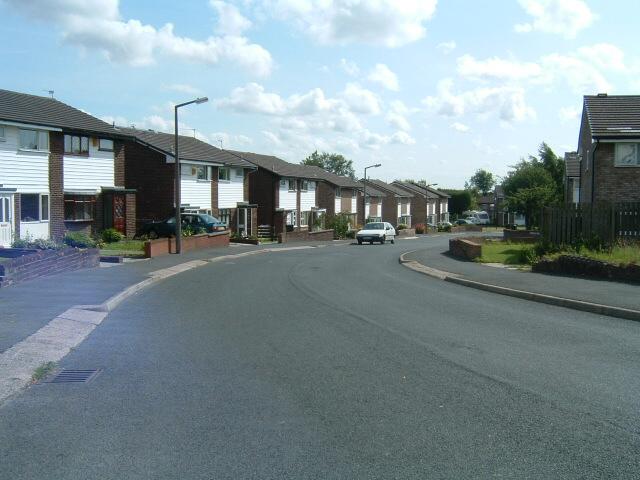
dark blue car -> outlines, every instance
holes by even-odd
[[[196,214],[186,213],[181,215],[182,230],[191,229],[194,233],[205,232],[223,231],[227,229],[227,225],[211,215],[205,214]],[[164,237],[175,236],[175,217],[171,217],[163,221],[154,221],[143,225],[141,234],[146,235],[152,239],[160,237]]]

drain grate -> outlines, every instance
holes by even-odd
[[[97,376],[100,371],[96,369],[88,370],[84,370],[66,369],[59,372],[54,378],[49,381],[49,383],[87,383]]]

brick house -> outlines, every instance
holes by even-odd
[[[124,145],[128,139],[126,135],[104,122],[55,99],[4,90],[0,90],[0,246],[9,246],[14,238],[37,238],[62,240],[66,231],[80,231],[95,234],[104,229],[113,227],[130,237],[135,234],[136,210],[136,191],[125,188],[124,161]]]
[[[249,198],[251,203],[261,205],[258,214],[258,224],[261,229],[269,229],[274,236],[284,231],[302,231],[311,229],[315,221],[326,212],[326,208],[321,208],[318,203],[318,184],[324,180],[319,168],[289,163],[275,156],[236,151],[235,154],[254,165],[258,169],[253,175],[249,190]]]
[[[383,222],[383,200],[386,196],[386,193],[376,188],[367,182],[366,190],[364,187],[364,182],[359,182],[363,190],[362,195],[366,195],[366,199],[359,205],[358,212],[358,222],[363,225],[369,222]]]
[[[350,218],[350,227],[355,228],[357,224],[362,224],[362,184],[348,177],[340,176],[317,167],[309,167],[317,169],[319,175],[323,181],[318,182],[317,191],[317,201],[319,208],[324,209],[328,215],[341,214],[347,214]]]
[[[640,96],[636,95],[625,96],[617,95],[598,94],[584,97],[582,117],[578,143],[577,159],[579,163],[579,185],[578,194],[580,203],[616,202],[640,202]],[[575,188],[572,184],[572,201]]]
[[[438,191],[413,182],[395,181],[391,184],[415,195],[411,199],[411,208],[413,224],[429,224],[433,225],[441,221],[448,221],[448,200],[449,196],[443,192]]]
[[[257,205],[249,202],[249,185],[252,174],[256,168],[236,154],[215,147],[193,137],[180,135],[179,139],[180,163],[181,210],[188,213],[208,213],[226,223],[231,231],[243,236],[257,235]],[[126,186],[137,190],[138,229],[144,223],[154,220],[162,220],[175,214],[174,192],[175,178],[174,147],[174,134],[129,128],[119,128],[132,139],[125,144],[125,160]]]
[[[383,181],[374,179],[366,179],[367,190],[371,187],[384,194],[381,198],[382,204],[381,221],[388,222],[395,226],[401,224],[405,224],[411,227],[412,223],[411,200],[414,196],[414,194],[393,184],[389,184]]]

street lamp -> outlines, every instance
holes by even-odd
[[[364,168],[363,197],[363,211],[364,223],[366,223],[366,187],[367,173],[367,169],[372,168],[377,168],[381,166],[381,164],[373,164],[375,165],[371,165]]]
[[[175,225],[176,238],[175,245],[177,254],[181,254],[181,213],[180,209],[181,201],[181,193],[180,189],[181,185],[180,175],[181,176],[179,156],[178,114],[178,108],[195,103],[198,104],[204,103],[208,101],[208,97],[200,97],[190,101],[175,105],[174,110],[174,144],[175,178],[174,198],[175,206]]]

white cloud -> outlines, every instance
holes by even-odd
[[[592,63],[573,55],[563,55],[555,53],[546,56],[541,59],[541,63],[546,77],[541,81],[550,84],[559,79],[564,80],[573,91],[577,94],[582,94],[598,92],[611,92],[612,86],[601,71]]]
[[[524,9],[533,19],[532,23],[517,24],[514,28],[516,32],[524,33],[534,31],[540,31],[545,33],[549,33],[562,35],[567,38],[575,38],[578,32],[590,26],[596,18],[594,14],[583,0],[519,0],[520,4]]]
[[[229,109],[237,112],[246,113],[258,113],[270,115],[280,115],[285,113],[286,109],[285,103],[279,95],[266,92],[263,86],[256,83],[250,83],[243,87],[238,87],[233,89],[229,98],[225,98],[217,101],[216,104],[218,108]]]
[[[403,131],[407,131],[411,130],[411,125],[407,117],[412,114],[421,110],[415,108],[409,109],[401,100],[396,100],[391,102],[390,103],[390,108],[386,116],[386,120],[395,128]]]
[[[44,9],[41,2],[36,0],[3,0],[10,8],[27,16],[57,26],[62,32],[62,37],[65,42],[89,50],[97,50],[103,53],[109,61],[135,66],[147,66],[155,63],[163,56],[209,65],[216,65],[222,62],[234,63],[260,76],[268,75],[271,71],[273,62],[270,53],[260,45],[251,43],[247,38],[239,35],[240,31],[246,28],[247,24],[242,25],[241,16],[234,7],[218,2],[211,3],[218,11],[221,20],[226,21],[238,13],[230,26],[218,25],[226,34],[219,36],[210,36],[205,41],[179,36],[174,33],[174,24],[168,23],[159,28],[145,24],[135,19],[123,20],[119,9],[118,0],[50,0]],[[229,28],[236,31],[234,35],[228,34]]]
[[[450,125],[450,127],[457,132],[464,133],[468,132],[471,129],[468,126],[459,122],[455,122]]]
[[[559,109],[558,115],[561,121],[561,122],[565,123],[570,121],[574,121],[580,118],[581,112],[582,111],[581,107],[576,107],[571,106],[567,107],[563,107]]]
[[[453,51],[456,47],[457,46],[455,41],[449,41],[445,42],[442,42],[438,44],[436,48],[444,54],[447,55]]]
[[[171,84],[166,86],[165,84],[164,89],[174,91],[191,95],[199,95],[201,92],[201,90],[188,84]]]
[[[585,61],[595,64],[599,68],[605,70],[610,70],[620,72],[624,72],[627,68],[624,59],[624,52],[616,46],[611,44],[600,43],[590,46],[585,46],[578,49],[578,54],[583,57]]]
[[[361,87],[358,83],[348,83],[342,94],[343,99],[353,112],[358,113],[373,115],[380,113],[381,108],[377,96],[371,91]]]
[[[268,8],[279,18],[292,21],[298,28],[320,44],[334,44],[343,45],[351,43],[382,45],[389,47],[398,47],[418,40],[424,37],[425,33],[424,23],[433,17],[438,0],[404,0],[400,2],[391,0],[270,0]]]
[[[242,15],[239,11],[236,6],[230,4],[219,0],[210,0],[210,6],[217,11],[219,18],[216,28],[216,32],[224,36],[230,35],[233,36],[239,36],[252,26],[252,22]]]
[[[458,94],[452,93],[453,83],[450,79],[445,79],[438,84],[438,96],[431,96],[424,99],[423,103],[442,116],[457,117],[472,113],[485,117],[495,114],[505,123],[519,122],[535,117],[535,111],[525,102],[525,92],[522,87],[512,86],[483,87],[465,91]]]
[[[416,143],[416,140],[407,133],[403,131],[399,131],[390,136],[390,143],[395,143],[407,145],[412,145]]]
[[[384,64],[377,64],[369,73],[367,79],[371,82],[376,83],[391,91],[399,91],[399,84],[397,76],[394,72],[389,69],[389,67]]]
[[[226,132],[215,132],[208,135],[212,142],[211,143],[217,147],[221,147],[225,149],[235,149],[244,146],[249,145],[253,143],[252,139],[244,135],[238,134],[230,134]]]
[[[472,55],[465,55],[457,58],[457,71],[462,76],[480,79],[519,80],[524,80],[541,76],[542,68],[537,63],[527,62],[520,62],[502,59],[497,57],[493,57],[485,60],[476,60]]]
[[[354,77],[359,75],[360,71],[360,70],[356,63],[352,61],[349,61],[344,58],[342,58],[340,62],[341,66],[345,72],[349,75]]]

